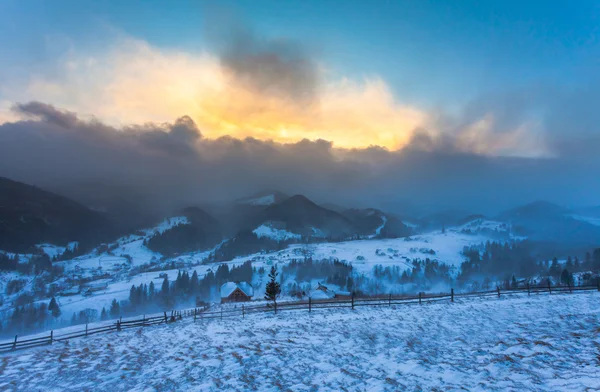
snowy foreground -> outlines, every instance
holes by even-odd
[[[324,310],[251,315],[244,319],[214,320],[202,323],[189,320],[171,324],[82,339],[0,357],[0,390],[72,390],[136,391],[205,390],[315,391],[444,390],[584,391],[600,389],[600,292],[579,293],[475,299],[461,299],[454,303],[444,303],[335,310]]]

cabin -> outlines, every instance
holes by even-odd
[[[242,302],[251,301],[254,293],[253,287],[249,283],[245,282],[227,282],[221,286],[220,291],[221,303]]]
[[[324,300],[331,299],[335,297],[335,293],[331,290],[329,290],[326,286],[319,283],[318,283],[317,287],[312,290],[309,296],[312,300]]]
[[[96,292],[99,291],[104,291],[108,289],[108,284],[110,280],[108,279],[101,279],[103,280],[98,280],[89,282],[84,284],[81,287],[83,292],[84,291]]]
[[[334,291],[330,289],[326,286],[318,283],[317,287],[312,290],[309,296],[313,300],[321,300],[334,299],[332,298],[339,299],[348,299],[352,298],[352,293],[345,291]]]
[[[79,286],[74,286],[70,288],[62,291],[58,294],[61,296],[71,296],[79,294],[81,290]]]

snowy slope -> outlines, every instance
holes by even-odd
[[[490,237],[480,234],[463,233],[457,230],[447,230],[444,234],[439,231],[404,238],[363,240],[330,243],[310,244],[296,244],[280,251],[237,258],[233,262],[240,263],[244,260],[253,260],[257,268],[263,265],[284,264],[293,259],[301,259],[309,256],[316,260],[327,259],[334,259],[350,262],[359,273],[370,273],[375,265],[396,265],[410,267],[409,262],[414,258],[438,260],[452,266],[459,266],[464,259],[461,253],[465,246],[478,245],[491,239]]]
[[[355,274],[371,276],[376,265],[412,268],[411,260],[429,258],[457,267],[465,258],[460,254],[465,246],[478,245],[491,238],[475,230],[469,233],[463,232],[464,227],[449,228],[443,234],[440,230],[406,238],[361,240],[332,243],[310,244],[295,244],[281,251],[254,254],[219,263],[203,264],[211,252],[196,252],[161,261],[161,255],[153,252],[143,246],[143,241],[157,231],[163,231],[179,223],[186,223],[184,217],[166,219],[157,226],[143,231],[143,235],[129,235],[112,244],[110,252],[93,253],[57,263],[65,267],[65,277],[57,281],[63,292],[73,288],[70,278],[90,278],[94,281],[109,279],[106,289],[95,292],[87,298],[83,292],[68,296],[56,295],[57,300],[65,318],[87,308],[99,311],[104,307],[108,308],[113,299],[127,300],[132,285],[149,284],[152,280],[158,290],[162,282],[161,274],[166,274],[171,282],[176,279],[179,270],[186,270],[191,275],[195,270],[201,279],[209,270],[215,272],[220,264],[227,264],[231,267],[240,265],[248,260],[252,260],[252,266],[258,270],[263,266],[267,272],[272,264],[280,268],[294,259],[311,257],[315,260],[336,259],[353,264]],[[252,282],[257,298],[262,298],[267,276],[255,275]],[[282,237],[294,234],[264,226],[258,233]],[[14,273],[0,273],[0,289],[4,288],[6,281],[20,277]],[[477,227],[494,227],[494,223],[481,221]],[[8,311],[11,307],[10,301],[5,301],[0,311]],[[159,272],[146,272],[150,266],[163,269]],[[295,276],[286,276],[286,283],[293,283]],[[21,277],[31,282],[30,275]],[[316,286],[318,279],[308,283]],[[46,297],[42,302],[49,303]],[[30,290],[30,283],[25,289]]]
[[[600,322],[599,293],[571,294],[457,300],[454,304],[447,303],[339,310],[323,310],[265,314],[195,324],[189,319],[177,323],[73,340],[69,342],[5,355],[0,365],[0,390],[83,390],[92,389],[112,391],[176,390],[215,391],[227,390],[304,391],[495,390],[533,391],[598,390],[598,357],[597,326]]]
[[[571,218],[585,222],[598,226],[600,226],[600,218],[596,217],[585,216],[573,214],[568,216],[571,217]]]
[[[260,238],[265,237],[278,241],[285,241],[291,239],[300,239],[301,235],[290,232],[285,230],[277,229],[265,224],[264,224],[252,231]]]

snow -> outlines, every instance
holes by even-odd
[[[65,252],[66,248],[64,247],[54,245],[50,244],[39,244],[35,246],[47,255],[52,259],[59,256]]]
[[[251,297],[254,295],[254,290],[252,286],[246,282],[238,282],[240,283],[232,282],[227,282],[221,286],[220,291],[220,298],[227,298],[238,288],[248,296]]]
[[[415,223],[413,223],[409,221],[403,220],[402,223],[406,226],[413,229],[418,228],[419,225]]]
[[[571,218],[585,222],[595,225],[600,226],[600,218],[577,215],[573,214],[575,215],[570,215]]]
[[[176,323],[83,338],[4,355],[0,364],[0,390],[86,390],[90,389],[118,391],[175,390],[214,391],[226,390],[297,391],[330,391],[467,390],[572,391],[598,390],[598,326],[600,322],[599,294],[595,292],[572,294],[564,294],[456,299],[456,303],[442,302],[420,305],[347,309],[282,312],[199,322],[185,319]]]
[[[313,300],[323,300],[330,299],[334,298],[335,294],[332,292],[328,290],[329,291],[318,290],[314,289],[316,290],[312,290],[309,294],[309,297]]]
[[[411,260],[416,258],[437,260],[452,266],[459,267],[464,260],[462,253],[464,247],[478,245],[491,239],[488,235],[476,233],[464,233],[454,229],[449,229],[443,234],[438,231],[404,238],[359,240],[329,243],[305,244],[293,244],[283,250],[264,254],[258,254],[236,258],[232,262],[239,264],[246,260],[253,260],[253,267],[268,266],[275,264],[283,265],[288,263],[293,259],[300,259],[306,256],[310,256],[315,260],[330,259],[334,258],[351,263],[357,273],[370,274],[375,265],[390,266],[396,266],[412,268]]]
[[[244,204],[246,204],[258,206],[267,206],[271,205],[275,203],[275,196],[274,194],[270,194],[261,197],[249,199],[244,199],[244,200],[239,202],[239,203]]]
[[[257,235],[260,238],[265,237],[273,239],[277,241],[283,241],[291,239],[300,239],[301,237],[300,235],[285,230],[277,229],[267,225],[263,224],[254,230],[253,233]]]
[[[381,230],[385,227],[385,225],[387,222],[387,217],[383,216],[381,217],[382,221],[382,224],[378,227],[376,228],[375,233],[374,235],[370,236],[370,238],[374,238],[379,235],[381,234]]]

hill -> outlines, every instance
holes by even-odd
[[[103,215],[65,197],[28,185],[5,178],[0,177],[0,249],[7,251],[24,252],[36,244],[49,243],[63,246],[73,241],[78,241],[81,248],[87,248],[110,238],[113,233],[112,225]]]
[[[269,206],[259,218],[260,220],[259,224],[266,222],[277,222],[281,224],[283,229],[299,234],[306,237],[319,237],[335,239],[343,239],[354,235],[356,231],[352,223],[349,219],[338,213],[319,206],[304,196],[300,195],[295,195],[279,203]]]
[[[554,253],[567,249],[574,249],[597,246],[600,241],[600,226],[592,223],[580,216],[574,217],[571,210],[546,201],[538,201],[506,211],[499,215],[498,219],[511,224],[514,234],[528,237],[532,241],[543,244],[544,248],[550,247]]]

